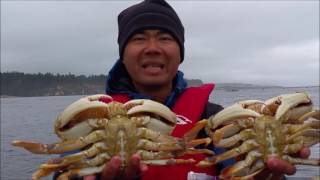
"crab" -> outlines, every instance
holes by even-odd
[[[57,118],[54,126],[56,134],[60,137],[61,141],[53,144],[42,144],[37,142],[16,140],[12,142],[13,146],[21,147],[35,154],[62,154],[69,151],[80,150],[77,153],[57,158],[49,159],[47,163],[41,165],[39,169],[32,175],[32,179],[36,180],[48,175],[55,171],[64,171],[57,179],[68,179],[71,177],[78,177],[101,172],[106,164],[113,156],[117,155],[121,157],[121,168],[125,168],[128,164],[129,158],[136,153],[140,155],[142,162],[146,164],[159,165],[184,164],[195,163],[195,159],[184,159],[179,157],[185,154],[204,153],[213,156],[213,152],[207,149],[196,149],[193,147],[203,143],[208,145],[211,141],[210,137],[199,139],[195,139],[198,132],[206,126],[206,121],[199,122],[181,138],[172,137],[170,135],[176,124],[176,115],[167,107],[155,101],[143,99],[129,101],[125,104],[114,101],[109,95],[98,94],[82,98],[68,106]]]
[[[298,93],[285,94],[272,98],[264,102],[257,100],[240,101],[226,108],[214,116],[210,117],[206,130],[208,135],[212,138],[212,142],[214,146],[227,148],[229,150],[221,154],[211,156],[200,162],[198,165],[204,167],[209,166],[230,158],[235,158],[239,160],[233,165],[222,170],[220,177],[222,179],[248,179],[254,176],[266,168],[266,162],[268,157],[276,157],[284,160],[292,164],[302,164],[319,166],[320,159],[303,159],[292,156],[304,147],[309,147],[320,142],[320,111],[314,107],[310,98],[306,92],[296,92]]]

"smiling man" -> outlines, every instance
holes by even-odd
[[[130,7],[121,12],[118,17],[119,32],[118,36],[119,52],[119,59],[110,71],[108,75],[106,93],[113,96],[115,100],[122,102],[132,99],[151,99],[160,102],[168,107],[177,114],[179,118],[178,122],[172,134],[173,136],[182,137],[184,133],[191,129],[196,122],[201,119],[206,118],[223,109],[219,104],[208,103],[209,96],[214,87],[214,84],[208,84],[198,87],[187,88],[187,82],[183,77],[183,73],[178,69],[184,58],[184,28],[178,16],[172,7],[165,0],[147,0]],[[139,155],[133,155],[131,164],[122,172],[117,169],[120,161],[119,157],[115,157],[107,165],[102,174],[103,177],[108,179],[134,179],[137,177],[144,179],[187,179],[189,172],[194,176],[198,173],[203,173],[200,175],[210,177],[215,176],[217,171],[229,164],[233,161],[226,161],[220,164],[219,167],[199,168],[193,165],[165,166],[154,166],[141,164]],[[202,154],[191,158],[199,160],[206,157]],[[219,152],[222,149],[214,149]],[[172,177],[168,177],[169,173]]]
[[[184,59],[184,28],[178,16],[173,8],[165,0],[145,0],[126,9],[121,12],[118,17],[118,25],[119,31],[118,35],[119,53],[119,58],[113,67],[109,72],[106,84],[106,93],[112,96],[114,100],[121,102],[125,102],[131,99],[151,99],[159,102],[169,107],[172,111],[176,113],[179,120],[172,133],[172,136],[181,137],[189,130],[193,127],[196,122],[202,119],[207,118],[223,109],[220,105],[214,104],[208,101],[210,94],[214,88],[214,84],[205,84],[199,87],[193,87],[187,88],[187,82],[183,77],[183,73],[177,69]],[[141,162],[139,154],[134,154],[131,159],[128,165],[124,170],[120,168],[121,158],[118,156],[113,157],[106,165],[102,173],[97,175],[103,179],[174,179],[182,180],[187,179],[188,175],[206,177],[212,179],[220,173],[221,169],[235,162],[232,160],[225,161],[215,166],[204,168],[199,168],[193,165],[195,164],[159,166],[146,165]],[[291,174],[295,171],[294,167],[280,160],[272,160],[269,167],[278,174],[275,176],[268,176],[274,179],[281,179],[283,173]],[[193,158],[197,160],[201,160],[206,157],[201,153],[200,155],[192,155],[184,158]],[[221,153],[222,149],[211,147],[217,153]],[[95,176],[86,176],[85,180],[95,179]],[[266,177],[266,173],[262,173],[260,177]]]

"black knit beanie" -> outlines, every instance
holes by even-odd
[[[118,17],[118,37],[119,51],[120,59],[123,59],[123,52],[126,45],[129,39],[133,35],[138,31],[145,29],[149,29],[156,28],[164,30],[171,34],[177,41],[180,47],[180,51],[181,61],[182,62],[184,58],[184,28],[178,16],[173,8],[164,0],[146,0],[142,2],[129,7],[121,12]]]

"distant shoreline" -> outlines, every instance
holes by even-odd
[[[252,85],[248,87],[238,86],[222,86],[218,84],[215,89],[216,90],[230,92],[235,92],[243,90],[256,89],[254,90],[261,89],[285,89],[308,88],[319,88],[320,90],[320,86],[304,86],[290,87],[272,86],[258,86]],[[86,94],[74,94],[56,95],[46,95],[28,96],[18,96],[4,95],[0,95],[0,98],[12,98],[31,97],[41,97],[60,96],[85,96],[95,94],[93,93],[90,93]],[[102,94],[104,93],[102,92],[101,92]]]

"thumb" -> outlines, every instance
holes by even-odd
[[[94,175],[90,175],[86,176],[82,179],[85,180],[95,180],[96,178],[96,176]]]

